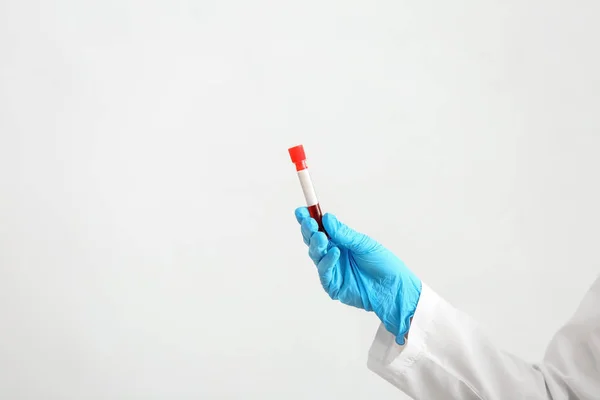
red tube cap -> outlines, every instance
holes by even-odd
[[[294,147],[288,149],[288,150],[291,160],[296,166],[297,171],[302,171],[300,170],[306,169],[306,157],[303,145],[299,145]]]
[[[303,145],[299,145],[288,149],[289,155],[290,153],[291,160],[293,163],[297,163],[306,160],[306,156],[304,150]]]

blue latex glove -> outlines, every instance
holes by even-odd
[[[318,230],[317,222],[310,216],[306,207],[299,207],[294,214],[301,225],[301,231],[304,241],[309,247],[309,256],[317,267],[322,286],[332,299],[339,300],[344,304],[375,312],[388,331],[395,335],[397,344],[403,345],[410,326],[410,321],[415,312],[422,288],[421,281],[407,268],[403,262],[390,251],[371,238],[350,228],[342,223],[333,214],[324,214],[323,225],[330,238]]]

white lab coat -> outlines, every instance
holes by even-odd
[[[569,399],[600,399],[600,278],[598,278],[583,299],[574,315],[555,335],[549,345],[542,363],[531,364],[500,349],[490,342],[471,318],[452,306],[424,284],[405,346],[396,345],[393,335],[380,326],[369,353],[368,367],[373,371],[416,400],[427,400],[482,399],[493,400],[542,399],[546,400]]]

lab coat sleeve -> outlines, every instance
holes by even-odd
[[[396,345],[394,337],[381,324],[369,353],[368,368],[416,400],[435,399],[484,399],[489,400],[504,399],[600,399],[600,280],[597,280],[585,297],[573,317],[556,333],[548,347],[543,361],[535,364],[529,363],[496,347],[470,317],[453,307],[424,284],[405,346]]]

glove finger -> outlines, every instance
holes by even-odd
[[[330,297],[335,300],[338,298],[339,290],[339,283],[334,278],[336,274],[336,270],[340,256],[340,249],[337,247],[332,247],[320,261],[317,266],[321,283],[323,287]]]
[[[351,251],[358,254],[364,254],[374,250],[379,244],[374,240],[366,235],[363,234],[356,231],[339,221],[333,214],[328,213],[323,216],[323,224],[326,231],[330,236],[331,240],[338,245],[347,248]]]
[[[317,265],[325,255],[327,253],[327,249],[329,241],[326,236],[323,232],[315,232],[310,239],[309,252],[309,256],[313,261]]]
[[[310,217],[310,215],[307,207],[299,207],[295,209],[295,216],[299,224],[302,224],[303,220],[309,217]]]
[[[316,221],[312,218],[306,218],[302,221],[301,226],[301,231],[304,242],[308,246],[310,242],[310,239],[314,233],[318,231],[318,225]]]

